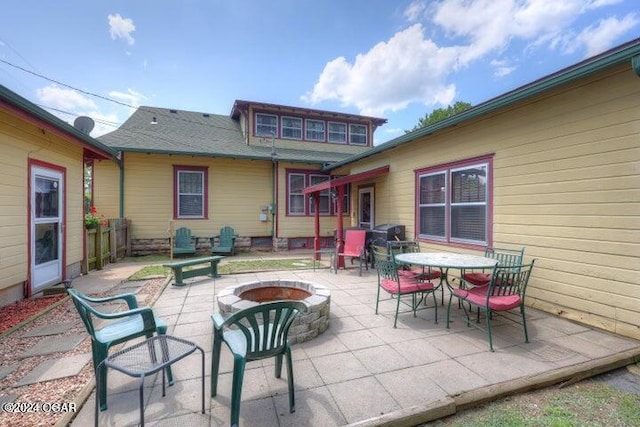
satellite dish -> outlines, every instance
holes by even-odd
[[[95,124],[94,120],[89,117],[85,116],[80,116],[75,119],[74,123],[74,127],[81,132],[86,133],[88,136],[93,129],[95,125]]]

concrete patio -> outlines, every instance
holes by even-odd
[[[162,398],[160,376],[149,377],[145,383],[145,421],[147,425],[224,426],[229,424],[232,358],[224,345],[217,397],[210,399],[210,366],[212,346],[212,313],[217,312],[216,295],[223,288],[254,280],[295,280],[315,282],[332,290],[330,328],[317,338],[293,346],[297,412],[289,414],[285,369],[281,380],[274,377],[273,360],[249,363],[245,374],[241,410],[241,426],[273,426],[416,425],[454,413],[469,406],[495,397],[596,374],[637,362],[640,357],[640,342],[596,330],[529,308],[527,314],[530,343],[525,344],[522,327],[499,318],[493,319],[495,353],[489,351],[485,333],[466,326],[461,309],[452,308],[452,329],[446,329],[446,305],[438,305],[438,324],[434,322],[434,308],[419,311],[415,319],[411,313],[400,314],[397,329],[393,328],[393,306],[389,303],[382,304],[380,314],[374,314],[377,276],[375,270],[365,271],[360,278],[356,267],[333,274],[328,269],[287,271],[229,275],[217,279],[201,278],[190,279],[185,287],[167,286],[154,305],[154,310],[168,322],[169,334],[193,341],[205,349],[205,414],[200,413],[200,359],[197,352],[172,366],[176,382]],[[108,409],[99,415],[99,425],[112,426],[138,425],[139,420],[137,380],[111,370],[108,384]],[[130,269],[118,277],[118,264],[78,279],[72,285],[82,291],[92,292],[91,286],[107,274],[110,280],[127,279]],[[92,394],[71,424],[75,426],[93,425],[94,398]]]

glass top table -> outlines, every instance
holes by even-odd
[[[167,335],[156,335],[132,346],[123,349],[109,356],[99,365],[97,369],[111,368],[132,377],[137,377],[141,380],[139,386],[140,425],[144,426],[143,388],[145,377],[164,369],[198,350],[201,352],[202,375],[202,413],[205,413],[204,386],[205,369],[204,364],[204,350],[191,341]],[[95,425],[98,426],[99,391],[104,385],[97,383],[96,390]],[[162,375],[162,396],[165,397],[165,374],[163,370]],[[100,375],[96,375],[97,380]]]
[[[447,269],[451,268],[458,269],[472,269],[493,268],[498,262],[498,260],[481,256],[467,254],[449,253],[414,252],[412,253],[402,253],[395,256],[397,262],[405,264],[419,265]]]

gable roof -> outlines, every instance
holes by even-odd
[[[463,122],[471,120],[533,97],[561,86],[596,73],[610,67],[629,61],[634,72],[640,77],[640,37],[603,53],[590,58],[496,97],[477,105],[454,116],[400,136],[359,154],[353,155],[344,160],[325,166],[324,170],[329,171],[413,141],[441,130],[453,127]]]
[[[161,154],[174,154],[259,160],[273,160],[271,147],[248,145],[245,140],[239,122],[229,116],[181,110],[145,106],[141,106],[127,119],[120,128],[99,138],[101,142],[108,146],[121,151]],[[299,149],[287,149],[276,146],[276,159],[286,161],[324,164],[343,160],[350,156],[350,153]]]
[[[81,146],[90,153],[92,157],[111,159],[118,162],[117,153],[96,139],[82,132],[61,119],[41,108],[4,86],[0,84],[0,108],[5,109],[10,112],[21,117],[26,120],[56,133],[60,136],[73,142]]]

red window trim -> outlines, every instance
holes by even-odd
[[[296,214],[291,214],[289,208],[290,195],[289,184],[290,180],[289,179],[290,174],[305,174],[305,187],[310,186],[310,175],[317,175],[330,177],[330,176],[318,170],[294,169],[286,169],[285,172],[286,186],[285,199],[285,215],[289,217],[295,217],[299,218],[306,217],[313,217],[315,214],[310,210],[309,197],[307,194],[302,194],[305,198],[304,209],[304,213]],[[335,203],[330,196],[329,204],[330,202],[329,213],[324,213],[320,212],[320,217],[326,217],[337,216],[335,205]],[[348,215],[350,212],[350,206],[348,206],[348,211],[342,215]]]
[[[208,219],[208,167],[204,167],[184,165],[173,165],[173,220],[199,220]],[[180,217],[178,214],[178,195],[179,191],[178,186],[178,173],[184,171],[194,171],[203,172],[203,194],[204,198],[203,203],[203,218],[192,218]]]
[[[414,231],[416,240],[452,247],[478,249],[493,245],[493,215],[494,159],[495,153],[488,154],[427,167],[414,170],[414,212]],[[449,232],[449,230],[446,231],[447,235],[445,240],[439,240],[420,237],[419,228],[420,224],[419,219],[420,214],[419,201],[420,175],[429,174],[440,172],[448,172],[452,169],[454,169],[478,163],[488,163],[487,194],[487,240],[486,244],[478,244],[455,242],[451,242]],[[446,210],[447,224],[450,224],[450,208]]]

